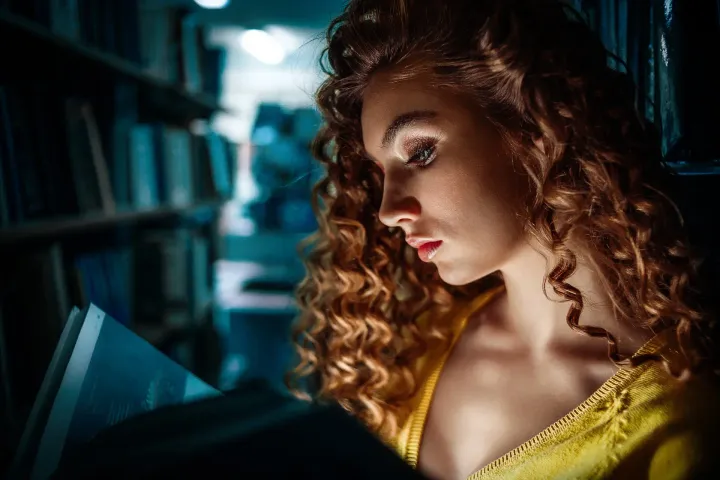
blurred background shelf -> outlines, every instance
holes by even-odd
[[[218,385],[222,346],[215,326],[214,263],[224,256],[219,227],[223,209],[235,196],[238,144],[214,128],[213,118],[224,113],[220,105],[226,48],[208,43],[206,30],[190,9],[180,5],[153,5],[143,0],[0,0],[0,201],[0,259],[4,268],[0,281],[0,478],[4,460],[12,453],[71,308],[93,303],[211,385]]]
[[[137,84],[142,107],[146,116],[156,116],[159,110],[180,124],[199,118],[207,118],[221,109],[217,101],[207,94],[190,92],[182,86],[157,77],[144,71],[137,63],[114,54],[60,35],[37,23],[14,14],[0,10],[0,42],[4,45],[21,45],[21,48],[3,48],[2,56],[11,60],[13,56],[19,61],[24,57],[42,55],[50,58],[57,64],[62,65],[62,73],[70,80],[76,77],[103,77],[114,76],[133,81]],[[13,74],[34,77],[39,73],[35,69],[48,69],[46,64],[29,62],[29,67],[13,72]]]
[[[98,215],[76,218],[55,219],[26,224],[0,230],[0,246],[7,247],[24,242],[56,241],[68,236],[87,233],[99,230],[124,227],[150,225],[176,221],[180,219],[210,219],[215,212],[227,199],[219,199],[215,201],[209,201],[183,207],[166,206],[157,208],[138,211],[119,212],[109,215]]]

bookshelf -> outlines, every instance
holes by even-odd
[[[223,204],[224,200],[215,200],[192,205],[185,207],[169,207],[165,206],[147,210],[123,212],[109,215],[95,215],[86,217],[55,219],[22,225],[15,228],[0,230],[0,248],[27,248],[29,242],[33,245],[57,241],[59,238],[101,230],[132,227],[141,227],[147,225],[175,222],[179,220],[197,218],[207,218],[215,215],[215,211]]]
[[[217,383],[220,344],[213,326],[213,265],[223,254],[218,232],[219,211],[234,192],[237,145],[208,128],[190,128],[221,110],[219,103],[225,52],[205,44],[205,30],[190,10],[169,6],[146,6],[144,0],[0,0],[0,42],[7,47],[0,50],[0,235],[0,260],[3,266],[0,291],[0,472],[14,448],[72,305],[95,304],[211,384]]]
[[[141,97],[141,106],[163,111],[168,116],[182,123],[198,118],[207,118],[222,108],[210,95],[203,93],[191,93],[181,86],[154,76],[142,70],[140,66],[119,56],[56,34],[47,28],[32,21],[6,11],[0,10],[0,41],[6,45],[10,39],[23,47],[6,52],[9,56],[17,56],[16,61],[20,62],[22,57],[41,51],[66,67],[68,72],[91,72],[97,75],[107,75],[121,77],[136,83]]]

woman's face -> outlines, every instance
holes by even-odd
[[[421,259],[435,263],[442,279],[449,284],[464,285],[496,271],[525,243],[520,213],[528,191],[527,178],[520,164],[514,166],[509,155],[504,152],[498,133],[468,99],[443,89],[434,88],[426,78],[417,77],[392,83],[388,73],[376,73],[364,95],[362,117],[363,142],[367,155],[384,170],[383,194],[379,217],[386,226],[403,228],[409,244],[414,236],[419,241],[433,241],[417,250]]]

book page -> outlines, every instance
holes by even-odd
[[[157,350],[150,344],[91,304],[51,411],[39,447],[32,475],[32,479],[46,479],[52,474],[62,457],[106,428],[133,416],[154,410],[162,406],[181,404],[210,396],[219,395],[219,391],[211,387]]]

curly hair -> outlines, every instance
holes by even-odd
[[[382,196],[383,172],[366,159],[360,122],[364,90],[375,71],[394,68],[399,79],[429,72],[440,87],[469,95],[483,108],[527,173],[533,190],[527,206],[526,230],[552,252],[557,260],[543,282],[571,304],[566,318],[570,328],[591,336],[607,338],[609,358],[618,365],[637,365],[650,360],[662,362],[673,375],[687,377],[714,361],[705,330],[714,316],[700,308],[695,281],[701,261],[688,244],[679,210],[663,192],[673,175],[663,163],[657,132],[635,108],[635,86],[629,75],[608,67],[610,54],[579,14],[563,2],[552,0],[352,0],[329,27],[321,64],[327,77],[315,96],[325,122],[312,147],[327,173],[313,190],[313,203],[320,229],[304,244],[307,275],[297,289],[300,314],[293,331],[301,362],[287,377],[288,384],[299,396],[337,402],[376,432],[393,434],[407,413],[407,402],[420,386],[413,365],[433,344],[447,342],[451,335],[447,322],[438,321],[460,301],[473,297],[502,281],[497,273],[460,288],[447,285],[439,277],[434,266],[421,263],[403,240],[401,231],[386,228],[377,217]],[[582,245],[592,267],[600,274],[618,317],[655,331],[673,327],[687,363],[682,371],[674,370],[660,357],[648,355],[629,358],[619,355],[616,338],[604,329],[577,324],[583,308],[583,294],[568,283],[581,255],[570,245]],[[311,394],[299,385],[310,377],[317,382]],[[417,322],[424,313],[432,321]]]

